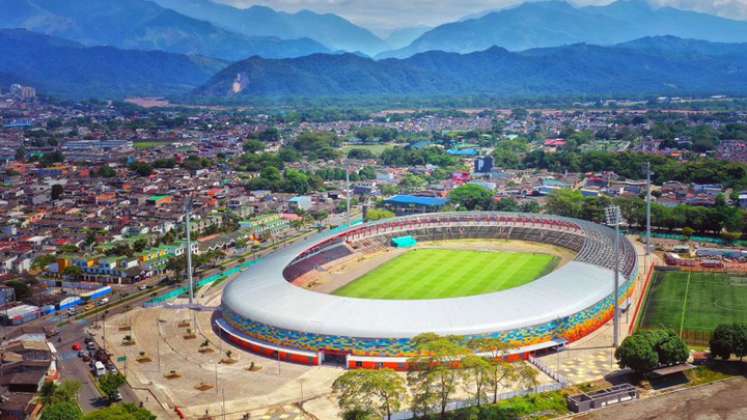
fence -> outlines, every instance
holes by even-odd
[[[533,394],[538,393],[542,393],[558,391],[566,387],[566,385],[558,383],[553,383],[551,384],[540,385],[534,388],[514,391],[510,391],[498,394],[498,400],[501,401]],[[476,400],[472,399],[465,400],[458,400],[447,402],[446,411],[453,411],[476,406]],[[395,413],[391,416],[392,420],[404,420],[416,417],[416,413],[410,410]]]
[[[529,355],[528,360],[531,364],[535,366],[536,368],[550,377],[554,380],[560,385],[564,387],[568,385],[569,383],[559,372],[553,369],[548,366],[541,360]]]
[[[538,369],[556,381],[555,383],[541,385],[532,388],[514,391],[509,391],[498,394],[497,399],[501,401],[513,398],[526,396],[532,394],[558,391],[566,387],[570,384],[563,376],[540,360],[535,358],[530,355],[528,361]],[[477,402],[473,399],[460,400],[450,401],[446,407],[446,411],[452,411],[475,406]],[[412,418],[416,416],[413,411],[409,410],[396,413],[392,415],[392,420],[402,420]]]
[[[704,346],[709,346],[710,340],[712,336],[712,332],[708,331],[692,330],[683,330],[680,335],[683,340],[689,344],[693,345]]]
[[[196,283],[196,289],[213,284],[214,283],[237,274],[243,270],[248,268],[262,261],[262,257],[255,260],[248,261],[233,267],[223,272],[204,278]],[[175,299],[183,295],[189,294],[189,287],[182,287],[155,298],[150,301],[145,303],[143,306],[147,308],[159,306],[165,302]],[[330,230],[330,233],[338,233],[348,228],[348,226],[343,224],[334,229]],[[351,222],[350,226],[355,226],[363,223],[362,219],[358,219]]]
[[[251,266],[256,264],[262,260],[260,259],[245,262],[225,271],[205,278],[198,281],[195,288],[198,289],[202,287],[210,285],[218,281],[232,276]],[[143,306],[147,308],[159,306],[165,302],[175,299],[183,295],[189,294],[189,287],[182,287],[155,298],[150,301],[145,303]]]

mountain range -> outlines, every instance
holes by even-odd
[[[279,12],[264,6],[253,6],[246,9],[241,9],[209,0],[154,0],[160,5],[191,17],[208,21],[217,26],[249,36],[274,37],[286,39],[305,38],[313,39],[334,50],[359,51],[368,54],[375,54],[390,48],[388,44],[368,30],[354,24],[334,14],[320,14],[305,9],[296,13]]]
[[[110,46],[129,49],[156,50],[184,54],[195,54],[233,61],[257,55],[269,58],[295,57],[316,53],[330,52],[329,48],[310,38],[289,39],[267,36],[249,36],[230,31],[206,21],[189,17],[146,0],[4,0],[0,12],[0,28],[22,28],[75,41],[88,46]]]
[[[158,51],[146,51],[124,50],[112,47],[86,47],[78,43],[20,29],[1,29],[0,34],[0,86],[6,87],[12,83],[21,83],[37,87],[41,93],[69,98],[122,98],[128,96],[160,96],[185,93],[206,82],[209,78],[226,65],[225,62],[198,56],[189,56]]]
[[[506,98],[590,96],[594,98],[620,96],[711,94],[747,95],[747,44],[726,44],[667,37],[646,38],[612,46],[581,44],[513,52],[497,47],[478,52],[463,54],[434,51],[417,54],[406,59],[375,60],[351,54],[318,54],[292,59],[264,59],[255,57],[230,65],[193,92],[191,97],[202,101],[223,100],[246,102],[264,98],[313,98],[466,96],[481,95]]]
[[[497,11],[474,18],[441,25],[425,33],[405,48],[381,53],[377,58],[405,58],[421,52],[435,50],[464,53],[483,50],[496,45],[512,51],[573,44],[583,42],[600,45],[611,45],[644,37],[666,35],[719,42],[747,42],[747,22],[727,19],[711,15],[665,7],[658,8],[651,5],[645,0],[619,0],[606,6],[576,7],[563,1],[545,1],[524,3],[518,6]]]

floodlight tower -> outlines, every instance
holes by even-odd
[[[615,227],[614,256],[615,265],[614,268],[614,297],[613,334],[613,347],[617,347],[619,343],[619,277],[620,251],[619,226],[622,222],[621,212],[619,206],[610,206],[606,208],[606,213],[607,225]]]
[[[192,259],[191,236],[191,228],[190,223],[192,210],[192,206],[193,206],[191,197],[188,197],[185,203],[186,231],[186,241],[187,273],[189,285],[189,304],[192,305],[194,298],[194,294],[192,270]]]
[[[646,179],[647,183],[646,204],[646,256],[650,256],[651,250],[651,184],[651,166],[650,162],[646,162]]]
[[[345,170],[346,182],[345,186],[346,190],[345,194],[346,196],[346,226],[349,227],[351,222],[350,214],[351,208],[350,210],[351,204],[351,196],[350,198],[351,192],[350,186],[349,169],[349,164],[346,160],[345,166]]]

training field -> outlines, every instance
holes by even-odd
[[[738,277],[733,275],[722,273],[656,272],[649,291],[640,323],[640,328],[666,328],[671,329],[686,338],[694,334],[703,333],[708,334],[720,323],[747,322],[747,277]]]
[[[418,249],[409,251],[335,291],[335,295],[360,298],[409,300],[416,299],[434,299],[476,295],[508,289],[528,283],[549,272],[556,264],[556,257],[544,254],[435,249]]]

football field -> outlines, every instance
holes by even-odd
[[[419,299],[434,299],[476,295],[504,290],[526,284],[551,271],[557,262],[557,258],[546,254],[542,254],[436,249],[417,249],[408,252],[385,263],[374,270],[335,291],[335,295],[359,298],[412,300]]]
[[[724,273],[656,272],[647,297],[639,326],[644,329],[663,328],[670,329],[686,338],[692,333],[710,333],[719,323],[747,322],[747,278]]]

